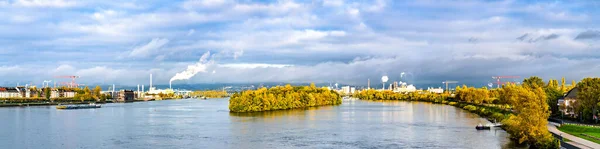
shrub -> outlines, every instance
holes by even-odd
[[[467,110],[472,112],[477,110],[477,107],[476,107],[472,105],[466,105],[468,106],[464,106],[463,109]]]

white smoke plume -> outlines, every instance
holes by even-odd
[[[194,76],[198,73],[202,72],[206,72],[209,65],[213,63],[212,59],[211,61],[210,58],[210,52],[205,52],[207,53],[203,54],[199,61],[196,64],[190,65],[188,67],[185,71],[178,73],[170,79],[169,84],[171,89],[171,84],[173,81],[180,80],[187,80]]]

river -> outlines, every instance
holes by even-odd
[[[451,106],[419,102],[392,101],[380,102],[354,100],[344,101],[343,105],[316,107],[304,109],[238,114],[228,112],[228,99],[210,99],[206,100],[186,99],[161,101],[105,104],[101,109],[58,110],[53,106],[0,108],[0,140],[1,148],[54,148],[58,149],[67,148],[231,148],[272,148],[276,149],[289,148],[475,148],[479,149],[514,148],[514,144],[508,139],[508,135],[505,131],[497,129],[478,131],[473,127],[480,123],[488,122],[476,115]]]

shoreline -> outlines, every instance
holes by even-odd
[[[66,105],[77,105],[95,103],[99,104],[114,103],[127,103],[142,102],[157,101],[161,101],[159,100],[145,100],[135,99],[135,100],[128,102],[120,102],[110,101],[100,102],[94,101],[74,102],[39,102],[19,103],[5,103],[7,104],[0,103],[0,108],[20,107],[40,106],[47,106]],[[160,99],[163,100],[178,100],[175,98],[170,98],[168,99]]]

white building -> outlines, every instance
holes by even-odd
[[[74,97],[76,93],[76,92],[69,91],[65,91],[64,93],[63,91],[63,97]]]
[[[431,93],[436,93],[440,94],[444,92],[444,88],[443,90],[440,86],[439,88],[428,88],[428,90],[427,91]]]
[[[355,87],[345,86],[344,85],[341,89],[341,93],[346,94],[354,94],[356,90]]]
[[[13,98],[22,97],[21,93],[20,92],[17,88],[10,88],[4,87],[0,87],[0,98]]]
[[[50,99],[51,98],[56,98],[60,97],[60,92],[56,90],[52,90],[51,93]]]
[[[399,87],[393,89],[395,90],[392,91],[402,93],[413,92],[417,91],[416,87],[413,85],[412,84],[408,85],[406,83],[402,82],[403,83],[399,84]]]

